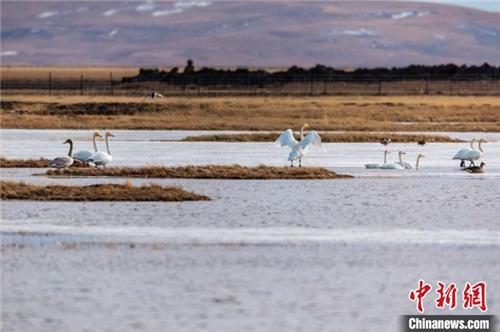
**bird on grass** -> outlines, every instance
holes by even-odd
[[[82,163],[86,166],[89,166],[89,158],[96,153],[99,153],[98,148],[96,142],[96,138],[99,137],[103,137],[97,132],[96,131],[93,135],[93,142],[94,152],[93,152],[89,150],[82,150],[78,151],[73,154],[73,159]]]
[[[97,152],[95,153],[90,157],[87,159],[91,162],[94,163],[95,167],[101,166],[105,167],[106,165],[112,161],[113,157],[110,150],[109,143],[109,137],[114,137],[114,135],[110,132],[106,132],[105,137],[107,153],[105,152]]]
[[[422,145],[422,146],[426,144],[427,142],[425,138],[423,138],[423,139],[418,141],[417,143],[418,145]]]
[[[69,144],[70,146],[68,154],[68,156],[60,157],[58,157],[54,159],[49,163],[48,167],[50,167],[60,169],[64,169],[70,167],[73,163],[72,153],[73,149],[73,143],[71,139],[67,139],[63,144]]]
[[[149,98],[154,99],[159,97],[160,98],[164,98],[164,96],[163,95],[158,93],[159,92],[151,92],[151,93],[144,97],[144,98],[141,102],[141,103],[145,101],[145,100]]]
[[[480,166],[472,166],[462,169],[470,173],[484,173],[484,166],[487,165],[483,162],[481,162]]]
[[[381,140],[380,143],[386,146],[390,144],[391,142],[392,141],[388,138],[385,138]]]

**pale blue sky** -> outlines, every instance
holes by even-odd
[[[500,0],[480,1],[471,1],[449,0],[416,0],[419,2],[428,2],[441,3],[457,5],[467,7],[489,11],[500,12]],[[410,0],[404,0],[407,1],[412,1]]]

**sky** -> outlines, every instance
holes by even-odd
[[[418,0],[418,2],[430,2],[448,4],[456,5],[460,6],[473,8],[483,10],[496,12],[500,12],[500,0],[480,1],[468,1],[446,0]],[[406,1],[412,1],[410,0],[403,0]]]

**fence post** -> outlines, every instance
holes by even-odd
[[[425,81],[425,94],[428,95],[429,93],[429,76],[426,76]]]
[[[383,81],[379,80],[378,85],[378,95],[381,95],[382,91],[382,82]]]
[[[449,83],[450,95],[454,94],[453,93],[452,84],[452,80],[450,79]]]
[[[327,91],[327,81],[325,77],[324,81],[324,85],[323,94],[326,95]]]
[[[197,95],[200,96],[200,76],[198,76],[197,79]]]
[[[313,91],[314,87],[313,82],[314,84],[313,77],[311,74],[310,81],[310,94],[313,95]]]
[[[51,95],[52,86],[51,73],[50,71],[49,74],[49,82],[48,80],[49,88],[49,95]]]
[[[83,95],[83,75],[81,75],[80,82],[80,95]]]
[[[110,81],[111,95],[114,96],[114,88],[113,83],[112,72],[110,72]]]

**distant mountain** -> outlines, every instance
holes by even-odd
[[[1,65],[23,64],[30,65],[92,65],[183,66],[187,58],[192,58],[197,66],[219,66],[286,67],[293,65],[310,66],[320,63],[337,67],[405,66],[411,64],[438,64],[443,63],[500,65],[500,14],[453,6],[428,3],[368,1],[334,2],[240,2],[184,1],[180,2],[50,1],[1,1]]]

